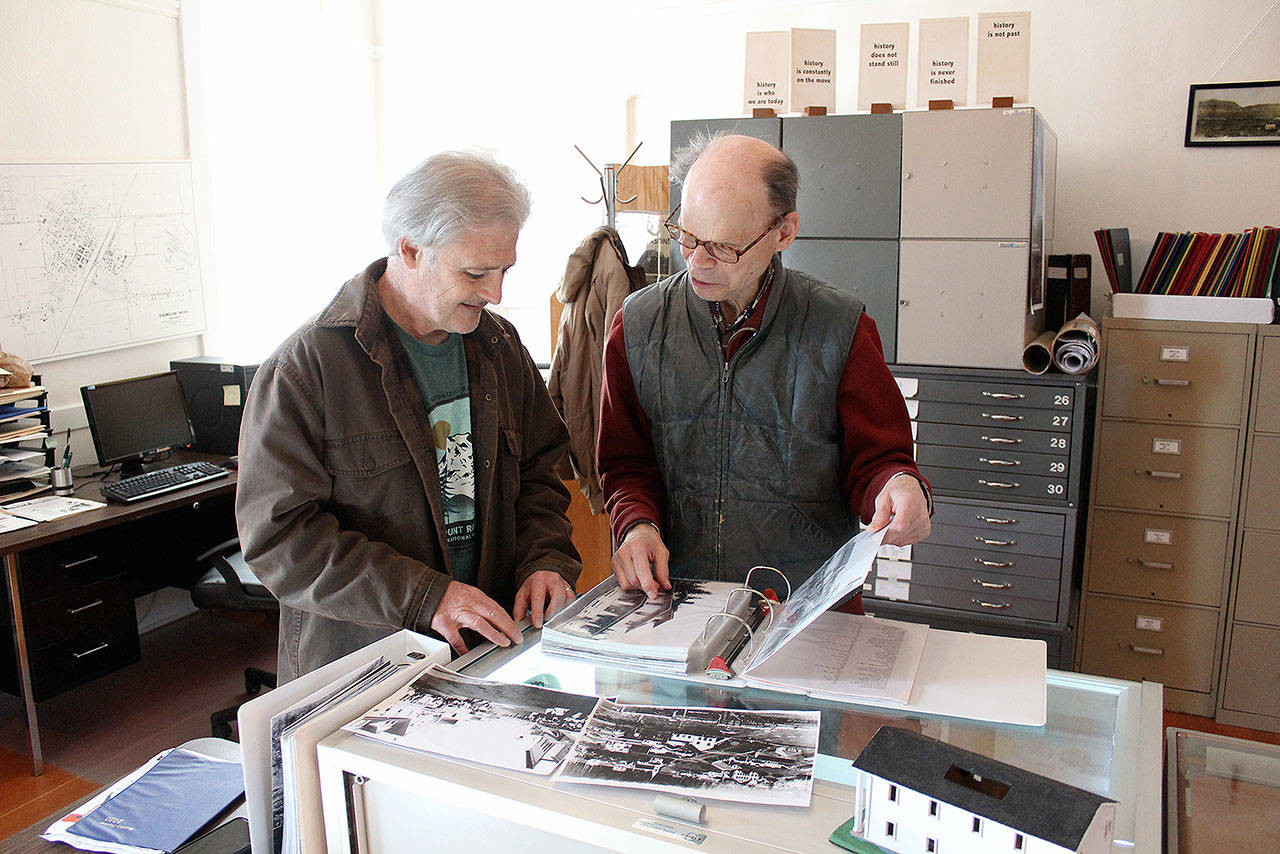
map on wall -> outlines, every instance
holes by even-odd
[[[203,332],[206,323],[196,230],[193,187],[189,162],[149,162],[143,163],[0,164],[0,348],[33,361],[44,361]]]

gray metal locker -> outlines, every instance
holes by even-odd
[[[902,114],[834,116],[786,118],[782,120],[782,148],[796,161],[800,174],[800,189],[797,207],[800,218],[800,234],[807,238],[866,238],[897,239],[899,231],[899,199],[902,185],[899,178],[902,146]]]
[[[846,240],[799,238],[783,254],[783,263],[789,268],[801,271],[857,296],[866,306],[867,313],[876,321],[887,361],[895,362],[897,316],[898,242],[894,240]]]

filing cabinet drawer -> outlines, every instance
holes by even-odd
[[[988,529],[963,527],[936,523],[926,544],[938,546],[944,545],[957,546],[968,549],[976,549],[995,554],[1013,553],[1062,558],[1063,537],[1007,530],[993,531]]]
[[[1103,421],[1100,426],[1097,450],[1100,462],[1097,481],[1096,503],[1100,505],[1228,517],[1232,514],[1235,502],[1237,444],[1240,432],[1228,428],[1157,425]]]
[[[910,562],[977,571],[998,572],[1023,576],[1058,579],[1061,574],[1062,555],[1046,556],[1022,554],[993,549],[971,548],[948,546],[927,541],[912,546]]]
[[[1251,463],[1246,499],[1244,524],[1248,527],[1276,530],[1280,530],[1280,475],[1280,437],[1259,435],[1253,435],[1250,453]]]
[[[981,426],[991,429],[1022,430],[1043,430],[1064,433],[1071,432],[1074,417],[1071,411],[1063,411],[1048,409],[1021,408],[1000,403],[982,404],[977,405],[921,400],[915,418],[922,422],[933,422]]]
[[[1280,433],[1280,394],[1273,393],[1280,388],[1280,336],[1264,334],[1260,339],[1262,353],[1259,368],[1258,387],[1266,392],[1258,395],[1253,423],[1253,429],[1264,432]]]
[[[898,585],[896,589],[906,593],[905,598],[898,596],[888,596],[882,598],[895,598],[912,603],[975,613],[994,614],[1004,617],[1053,622],[1057,617],[1057,601],[1012,596],[1002,591],[988,590],[959,590],[947,587],[936,587],[912,581],[904,585]],[[875,596],[880,596],[881,585],[877,580]]]
[[[1280,630],[1236,624],[1233,628],[1227,662],[1227,670],[1220,706],[1230,710],[1275,717],[1280,715]]]
[[[1082,672],[1138,681],[1156,681],[1172,688],[1205,693],[1211,692],[1219,612],[1159,602],[1141,602],[1090,595],[1087,599],[1087,616],[1082,635]],[[1140,624],[1152,628],[1139,629]]]
[[[1066,478],[1035,477],[1013,470],[989,471],[975,471],[966,469],[932,468],[921,465],[921,472],[935,489],[987,497],[999,496],[1008,500],[1034,499],[1064,502],[1068,499]]]
[[[1066,457],[1071,451],[1071,435],[1058,432],[1006,429],[995,425],[971,426],[912,421],[913,433],[918,445],[928,444],[967,447],[997,453],[1009,450]]]
[[[874,573],[875,578],[895,579],[925,586],[946,588],[975,595],[984,594],[1046,600],[1056,604],[1059,594],[1059,581],[1057,577],[1052,578],[1015,575],[996,570],[947,565],[930,565],[916,561],[906,565],[898,561],[877,561]]]
[[[1120,329],[1109,328],[1105,345],[1105,391],[1102,414],[1107,417],[1122,417],[1225,424],[1236,424],[1242,420],[1245,378],[1251,362],[1250,339],[1247,333]]]
[[[29,645],[33,648],[45,646],[113,621],[135,618],[133,599],[130,594],[127,577],[122,574],[33,603],[26,612],[26,623],[29,634]]]
[[[1221,604],[1224,572],[1230,557],[1228,550],[1229,529],[1228,522],[1097,510],[1092,520],[1090,554],[1090,591],[1121,595],[1161,599],[1215,607]]]
[[[1244,532],[1239,566],[1234,619],[1280,626],[1280,571],[1277,567],[1277,562],[1280,557],[1280,535],[1247,530]],[[1280,705],[1276,706],[1275,714],[1280,714]]]
[[[33,695],[37,701],[45,699],[101,676],[140,659],[140,648],[135,618],[131,611],[128,617],[91,629],[59,642],[35,650],[32,657]]]
[[[1029,533],[1046,534],[1061,538],[1065,529],[1066,518],[1059,514],[1033,511],[1018,507],[996,506],[954,503],[943,499],[935,500],[934,525],[942,524],[976,528],[991,531],[1015,531]]]
[[[926,376],[916,377],[900,370],[895,374],[905,398],[926,401],[961,403],[979,406],[997,406],[1014,408],[1057,409],[1070,413],[1074,404],[1074,388],[1068,387],[1022,384],[996,379],[978,382],[946,380]]]
[[[1068,478],[1068,460],[1060,456],[1027,453],[1009,449],[979,449],[927,444],[918,444],[916,450],[916,461],[921,467],[932,466],[957,469],[964,469],[991,474],[996,473],[1052,478],[1061,482]]]
[[[24,552],[19,557],[19,571],[24,599],[29,603],[118,574],[122,571],[118,542],[113,535],[104,533],[84,536]]]

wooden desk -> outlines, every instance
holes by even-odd
[[[165,586],[189,587],[195,579],[197,555],[235,535],[234,504],[236,474],[127,505],[115,504],[0,535],[0,554],[3,558],[6,594],[3,605],[12,631],[0,647],[11,646],[12,655],[0,654],[0,690],[23,697],[35,776],[44,771],[35,704],[140,659],[134,599]],[[76,472],[76,497],[102,501],[99,488],[103,481],[84,479],[93,469]],[[220,458],[191,453],[175,454],[170,464],[200,459],[217,462]]]

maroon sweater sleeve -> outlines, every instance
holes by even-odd
[[[621,310],[613,318],[605,344],[600,419],[597,448],[597,464],[614,542],[619,543],[626,530],[638,522],[651,522],[661,530],[666,504],[666,491],[653,446],[650,420],[640,404],[626,355],[622,316]]]
[[[871,317],[864,313],[859,321],[837,392],[837,403],[841,428],[841,455],[845,489],[851,512],[868,522],[874,514],[874,502],[886,482],[897,473],[906,472],[920,480],[927,494],[928,487],[915,465],[910,421],[902,395],[885,362],[877,326]]]

